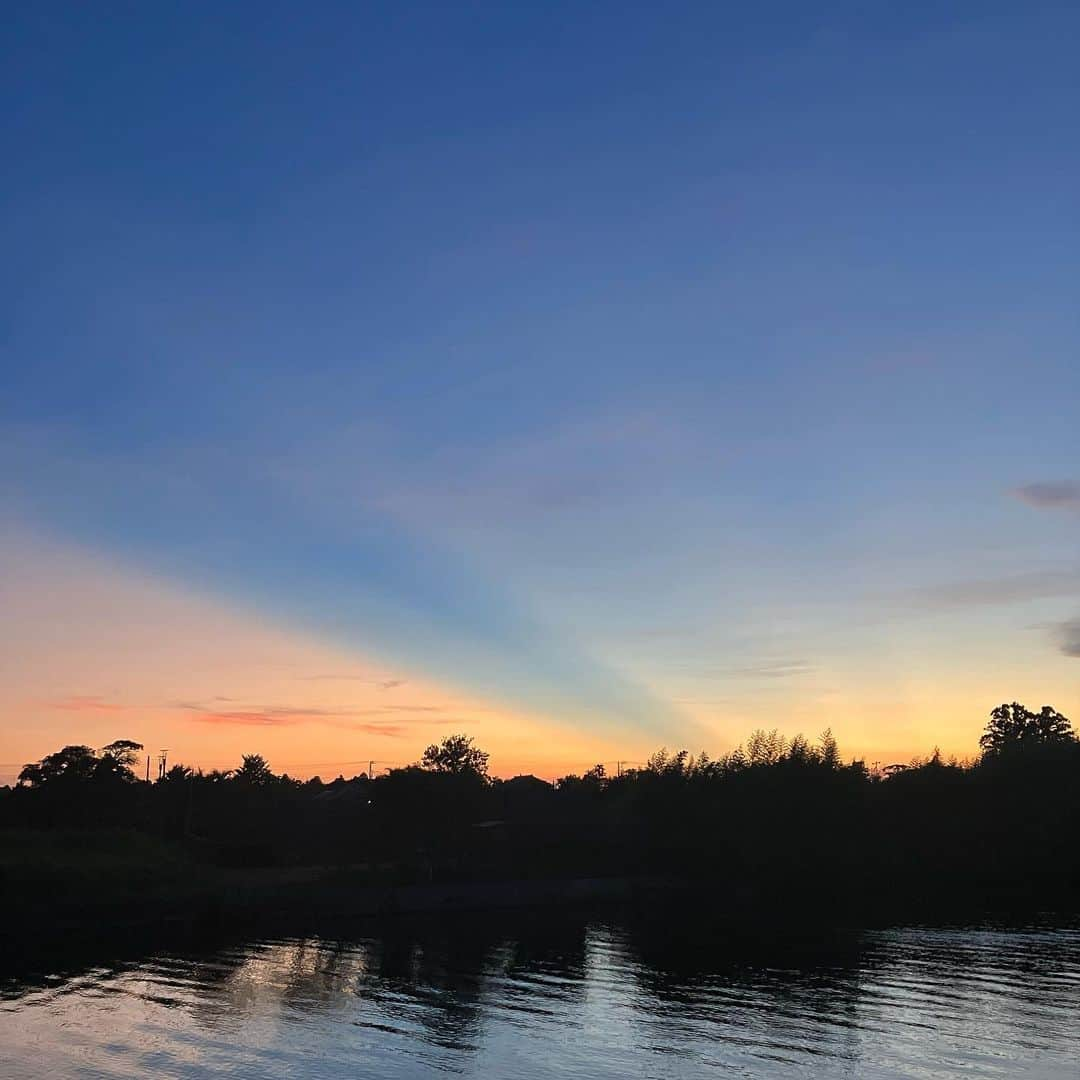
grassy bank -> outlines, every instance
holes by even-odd
[[[1028,883],[1018,883],[1014,890],[988,889],[974,881],[936,893],[832,888],[811,875],[787,878],[781,887],[775,879],[748,880],[744,875],[704,879],[627,876],[592,877],[547,875],[523,878],[506,871],[468,880],[412,880],[392,872],[373,875],[367,866],[228,867],[213,864],[178,846],[132,830],[6,830],[0,830],[0,952],[37,947],[41,942],[78,942],[158,932],[166,928],[211,931],[255,927],[317,926],[326,919],[587,905],[628,901],[641,910],[694,913],[699,922],[732,927],[854,926],[921,921],[977,921],[990,915],[1029,916],[1045,908],[1077,911],[1077,896],[1040,891],[1057,902],[1034,907]]]
[[[313,868],[232,869],[213,866],[193,859],[181,848],[132,830],[5,830],[0,833],[0,934],[9,937],[45,929],[54,933],[110,930],[172,920],[210,920],[265,905],[295,902],[304,888],[313,886],[326,873]]]
[[[211,927],[281,920],[300,920],[331,915],[370,916],[542,906],[626,898],[635,886],[628,878],[614,878],[433,882],[407,884],[374,881],[366,866],[233,868],[210,865],[191,857],[183,849],[130,830],[60,831],[3,830],[0,834],[0,941],[16,942],[30,935],[70,936],[105,935],[176,924]]]

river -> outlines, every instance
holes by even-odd
[[[378,927],[160,949],[66,966],[56,962],[0,974],[0,1075],[9,1079],[46,1077],[406,1078],[444,1076],[519,1078],[837,1077],[1077,1078],[1080,1073],[1080,931],[1068,928],[903,928],[827,936],[719,935],[684,922],[520,913],[514,917]]]

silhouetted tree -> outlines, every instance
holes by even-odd
[[[162,778],[163,783],[176,784],[191,780],[195,774],[191,768],[182,764],[177,764],[170,767],[166,772]]]
[[[822,734],[820,740],[820,761],[826,768],[835,769],[840,767],[841,762],[838,743],[831,730],[827,728]]]
[[[39,788],[58,781],[90,781],[96,773],[98,758],[90,747],[82,745],[69,745],[35,763],[27,764],[21,771],[18,777],[18,785]]]
[[[767,765],[774,765],[783,759],[786,747],[785,738],[775,729],[769,732],[757,728],[751,735],[747,742],[746,753],[750,765],[754,766]]]
[[[1020,703],[1001,704],[991,711],[991,717],[979,742],[985,754],[998,754],[1024,746],[1074,742],[1076,738],[1069,720],[1050,706],[1044,705],[1039,713],[1033,713]]]
[[[108,744],[98,753],[85,745],[69,745],[37,762],[25,765],[18,776],[18,785],[35,788],[60,782],[67,784],[114,780],[133,781],[135,777],[132,767],[143,745],[131,740],[121,739]]]
[[[262,786],[272,782],[274,776],[266,759],[260,754],[254,753],[243,755],[241,767],[234,773],[234,779],[239,782],[254,786]]]
[[[473,774],[487,779],[489,754],[475,746],[471,737],[460,734],[447,736],[440,743],[430,745],[424,752],[421,762],[422,768],[435,772],[457,774]]]
[[[133,768],[143,747],[140,743],[127,739],[119,739],[101,749],[94,776],[102,779],[113,778],[130,782],[137,779]]]
[[[0,827],[137,829],[182,843],[205,860],[231,866],[351,863],[381,881],[454,880],[470,877],[652,875],[697,880],[718,896],[737,892],[749,904],[854,905],[864,898],[903,919],[943,900],[964,915],[992,899],[1074,907],[1080,892],[1080,746],[1067,719],[1048,706],[1035,713],[1015,702],[993,710],[977,763],[943,759],[941,752],[870,773],[861,761],[844,762],[831,731],[815,741],[757,730],[744,746],[717,758],[661,749],[643,767],[610,777],[601,765],[551,786],[532,776],[499,783],[488,778],[488,755],[464,735],[452,735],[427,749],[421,763],[377,777],[300,782],[274,775],[262,755],[248,754],[237,771],[202,774],[176,764],[154,785],[131,782],[136,743],[120,739],[96,752],[86,746],[68,746],[22,769],[17,787],[0,795]]]
[[[684,772],[690,753],[685,749],[672,754],[665,747],[651,755],[646,764],[646,771],[661,776],[681,776]]]
[[[130,768],[138,761],[139,752],[143,750],[143,744],[127,739],[119,739],[105,746],[100,752],[101,757],[114,762],[119,766]]]
[[[791,739],[787,749],[787,761],[797,765],[806,765],[820,762],[821,755],[817,749],[811,746],[805,736],[798,734]]]

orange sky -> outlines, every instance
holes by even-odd
[[[492,753],[494,770],[504,775],[528,770],[549,776],[617,755],[639,757],[647,747],[596,738],[569,721],[544,720],[457,688],[436,685],[418,675],[289,631],[143,575],[124,571],[105,560],[28,534],[8,531],[0,543],[4,558],[0,587],[5,613],[0,690],[0,781],[9,782],[20,765],[73,741],[98,746],[120,737],[137,739],[151,752],[167,747],[170,759],[209,768],[234,766],[243,752],[261,751],[277,770],[302,776],[356,774],[373,758],[385,767],[416,761],[425,746],[451,732],[466,731]]]
[[[466,688],[436,684],[418,673],[348,651],[66,545],[14,528],[2,534],[3,657],[0,672],[0,780],[11,782],[20,765],[73,741],[99,746],[119,737],[138,739],[151,754],[167,747],[170,759],[209,768],[233,766],[244,752],[261,751],[277,770],[300,776],[356,774],[373,758],[384,768],[415,761],[427,744],[450,732],[465,731],[492,754],[492,770],[501,776],[527,771],[548,777],[583,770],[595,762],[641,762],[660,742],[639,733],[623,738],[590,730],[587,716],[540,717]],[[889,764],[940,745],[944,752],[972,755],[989,700],[960,659],[940,675],[928,670],[875,693],[876,670],[851,670],[842,686],[804,686],[797,697],[760,692],[717,705],[671,695],[686,716],[686,746],[715,754],[731,749],[757,726],[814,734],[831,725],[846,753]],[[1002,681],[1041,705],[1037,673],[1013,673]]]

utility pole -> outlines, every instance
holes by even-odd
[[[168,749],[163,749],[159,751],[158,758],[158,779],[160,780],[164,778],[166,770],[167,757]]]
[[[192,832],[191,827],[193,812],[193,802],[195,783],[195,773],[192,769],[188,778],[188,796],[184,827],[184,837],[190,837]]]
[[[149,783],[150,781],[150,765],[151,759],[149,755],[147,755],[146,762],[146,782]]]

